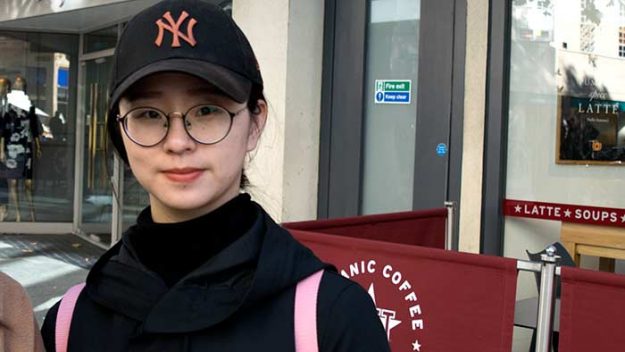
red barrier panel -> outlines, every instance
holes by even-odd
[[[396,352],[411,351],[498,352],[511,350],[517,275],[516,260],[505,258],[446,251],[438,249],[367,240],[295,230],[291,230],[294,236],[315,252],[322,260],[334,264],[343,276],[351,278],[367,289],[374,300],[390,341],[392,350]]]
[[[623,331],[625,324],[625,276],[621,275],[569,267],[561,267],[560,335],[559,340],[561,351],[571,352],[584,351],[625,351],[625,335]]]
[[[377,240],[387,242],[430,247],[445,249],[445,237],[447,208],[429,210],[370,215],[345,218],[286,223],[282,225],[289,229],[302,230],[357,238]]]

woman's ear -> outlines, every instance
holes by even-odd
[[[248,136],[247,147],[247,151],[250,152],[256,148],[261,135],[264,129],[265,125],[267,119],[268,111],[267,103],[263,100],[259,99],[257,103],[257,109],[254,111],[250,111],[251,119],[250,127]]]

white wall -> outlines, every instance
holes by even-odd
[[[251,193],[277,221],[287,221],[316,218],[317,201],[321,84],[323,37],[323,0],[274,0],[268,1],[246,0],[233,0],[233,17],[248,37],[257,56],[265,84],[265,94],[270,106],[268,122],[259,147],[249,164],[247,173],[252,184]]]
[[[480,245],[483,162],[486,89],[486,69],[488,48],[488,17],[489,9],[487,0],[472,0],[467,2],[467,26],[465,72],[465,87],[463,141],[463,149],[459,238],[459,250],[468,252],[479,253]]]

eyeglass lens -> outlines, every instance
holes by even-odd
[[[191,108],[184,116],[184,125],[185,129],[191,138],[200,143],[205,144],[214,144],[225,138],[229,131],[231,126],[232,120],[231,114],[223,108],[212,105],[201,105]],[[136,143],[143,146],[152,146],[161,142],[166,136],[169,128],[170,120],[164,112],[154,108],[136,108],[127,113],[124,118],[124,127],[129,137]]]

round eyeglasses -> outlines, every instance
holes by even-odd
[[[117,121],[122,122],[123,128],[127,136],[135,143],[144,147],[151,147],[156,145],[165,139],[169,130],[170,122],[170,116],[177,113],[183,120],[184,129],[191,138],[198,143],[208,145],[217,143],[223,140],[229,133],[231,129],[234,117],[246,109],[247,107],[235,112],[231,112],[219,106],[207,104],[202,104],[190,108],[186,113],[174,112],[167,114],[157,108],[149,107],[138,107],[131,110],[122,116],[117,115]]]

